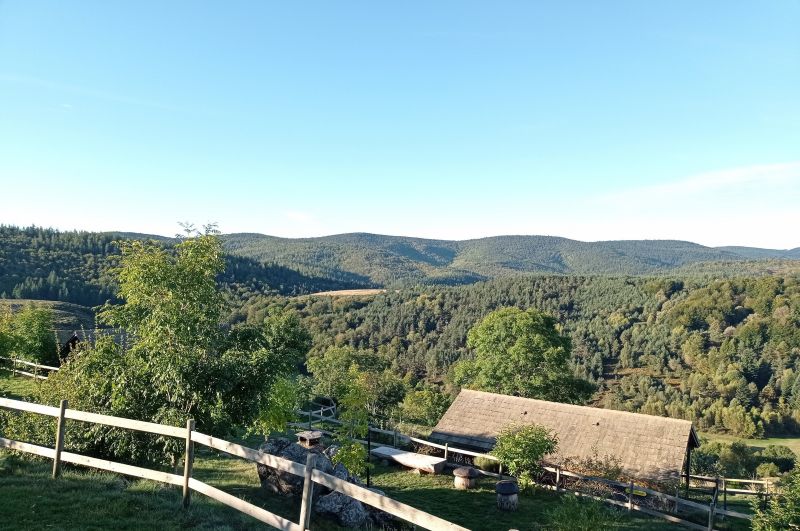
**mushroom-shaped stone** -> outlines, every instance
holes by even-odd
[[[518,506],[518,498],[519,488],[516,482],[512,480],[503,480],[496,483],[497,503],[498,509],[509,511],[515,511]]]
[[[471,467],[460,467],[453,470],[455,488],[461,490],[467,490],[475,487],[476,485],[478,474],[477,470]]]

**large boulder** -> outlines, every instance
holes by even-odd
[[[327,473],[333,473],[333,466],[330,460],[323,452],[316,448],[309,449],[283,438],[274,438],[268,440],[259,447],[259,451],[305,465],[309,453],[317,455],[315,468]],[[301,495],[303,490],[304,477],[277,470],[259,463],[257,469],[262,487],[272,492],[285,495]],[[315,495],[328,490],[320,485],[315,485]]]
[[[319,484],[314,484],[313,508],[315,512],[337,521],[339,525],[349,528],[356,528],[371,524],[383,528],[394,518],[390,515],[341,493],[333,491]],[[315,468],[350,483],[363,487],[364,483],[340,463],[333,466],[332,459],[338,450],[338,446],[333,445],[323,451],[319,448],[306,448],[285,438],[271,438],[259,447],[260,451],[305,465],[309,453],[317,455]],[[268,467],[262,464],[257,464],[258,472],[262,487],[272,492],[284,495],[302,495],[304,478]],[[384,495],[382,491],[369,489],[379,494]]]
[[[342,526],[348,528],[360,528],[366,523],[370,516],[368,511],[362,503],[344,494],[337,492],[332,492],[319,498],[314,505],[315,512],[321,515],[328,516],[335,520]]]

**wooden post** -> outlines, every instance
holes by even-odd
[[[557,466],[556,469],[556,478],[555,482],[556,492],[560,491],[561,470],[561,466]]]
[[[445,443],[444,454],[445,463],[448,459],[449,449],[449,443]]]
[[[394,431],[393,446],[396,448],[398,448],[398,436],[397,431],[395,428]]]
[[[708,531],[713,531],[713,526],[715,514],[715,503],[712,501],[709,506],[709,513],[708,528],[707,526]]]
[[[680,485],[680,481],[678,481],[678,486],[677,484],[675,498],[674,514],[678,514],[679,510],[679,501]]]
[[[52,477],[55,478],[59,476],[61,471],[61,454],[64,446],[65,426],[65,411],[68,406],[68,400],[60,400],[60,407],[59,416],[57,420],[55,450],[52,472]]]
[[[184,464],[183,493],[183,507],[187,509],[190,503],[191,491],[189,484],[192,472],[194,453],[194,447],[191,438],[192,433],[195,427],[195,421],[192,419],[188,419],[186,429],[186,442]]]
[[[633,508],[633,502],[634,486],[634,482],[635,481],[631,480],[629,486],[628,507],[628,511],[631,512]]]
[[[308,427],[310,431],[312,428],[312,413],[311,408],[308,413]]]
[[[317,455],[309,452],[305,468],[304,481],[300,519],[299,523],[303,530],[308,530],[310,527],[310,522],[312,510],[313,492],[313,487],[312,472],[314,468]]]
[[[722,480],[723,492],[723,506],[724,510],[727,510],[727,489],[726,480],[723,476]]]

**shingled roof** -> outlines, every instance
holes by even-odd
[[[545,458],[549,463],[560,463],[569,458],[580,458],[612,456],[619,459],[624,475],[662,480],[679,477],[684,465],[688,449],[699,446],[699,440],[690,421],[598,408],[558,403],[463,389],[435,428],[430,438],[456,446],[488,451],[494,446],[496,436],[505,426],[517,424],[540,424],[556,433],[559,441],[557,454]]]

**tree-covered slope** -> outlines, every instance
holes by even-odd
[[[34,227],[24,228],[0,226],[0,298],[39,299],[70,302],[87,306],[97,306],[112,298],[115,291],[114,282],[109,270],[116,265],[119,251],[115,241],[127,239],[153,239],[168,247],[174,245],[175,239],[131,233],[98,233],[78,231],[65,232]],[[341,280],[304,274],[284,265],[254,260],[250,258],[228,254],[226,258],[227,266],[221,278],[230,291],[241,296],[273,292],[290,295],[317,291],[365,287],[365,283]]]
[[[254,234],[231,234],[224,237],[226,250],[237,255],[298,268],[302,271],[333,278],[382,286],[419,283],[455,285],[523,273],[564,274],[639,275],[663,273],[695,264],[714,262],[714,271],[737,270],[732,264],[760,259],[791,259],[800,258],[797,252],[749,248],[712,248],[689,242],[668,240],[644,240],[585,242],[550,236],[502,236],[461,241],[452,241],[356,233],[312,238],[290,239]]]
[[[800,275],[794,275],[723,279],[692,277],[688,278],[530,275],[505,278],[459,287],[419,286],[361,298],[306,297],[283,300],[252,300],[240,310],[238,316],[260,321],[270,304],[283,304],[299,312],[315,338],[311,356],[319,356],[333,346],[350,346],[371,351],[391,365],[395,373],[411,381],[452,389],[454,364],[473,355],[466,345],[467,332],[490,312],[501,307],[536,308],[556,317],[572,341],[572,363],[576,374],[599,384],[596,405],[692,420],[699,429],[726,431],[742,436],[769,434],[800,434]]]

